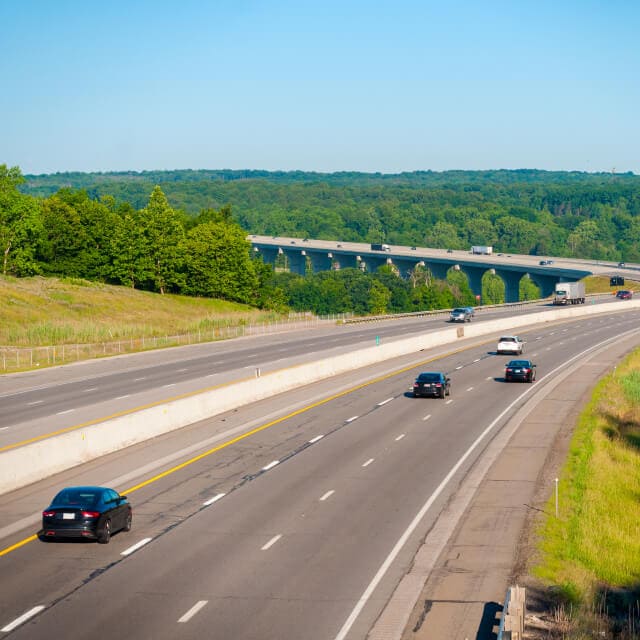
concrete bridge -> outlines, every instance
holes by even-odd
[[[543,298],[551,295],[557,282],[574,281],[593,274],[612,275],[626,275],[625,270],[617,268],[617,264],[559,258],[552,258],[552,264],[541,265],[540,261],[550,259],[546,257],[509,254],[475,255],[469,252],[415,247],[391,246],[389,251],[373,251],[370,244],[294,238],[259,236],[253,235],[248,238],[255,252],[261,255],[265,263],[275,264],[277,257],[282,253],[286,258],[290,271],[305,276],[309,267],[314,273],[325,270],[345,268],[358,268],[372,273],[381,266],[389,264],[397,268],[402,277],[407,277],[417,265],[425,266],[438,279],[445,279],[447,273],[452,267],[465,273],[471,289],[475,295],[481,295],[482,278],[487,271],[494,273],[502,279],[505,285],[505,302],[518,302],[520,280],[526,275],[540,288]]]

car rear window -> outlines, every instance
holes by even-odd
[[[94,506],[98,501],[98,494],[95,492],[84,490],[63,490],[58,494],[54,500],[55,504],[63,505],[84,506],[82,507]]]
[[[499,341],[502,342],[516,342],[516,341],[515,337],[507,336],[502,336]]]
[[[441,380],[441,378],[440,374],[436,373],[423,373],[419,375],[418,380],[421,382],[437,382]]]
[[[523,360],[514,360],[509,362],[508,366],[511,367],[520,367],[525,368],[529,367],[529,361]]]

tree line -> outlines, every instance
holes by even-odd
[[[391,175],[350,172],[331,173],[244,171],[189,171],[50,174],[43,176],[28,176],[21,190],[26,193],[47,197],[65,186],[85,190],[93,200],[107,195],[140,209],[145,205],[154,186],[159,184],[174,208],[193,215],[206,208],[232,207],[234,220],[251,233],[363,242],[386,242],[400,245],[466,249],[475,244],[492,245],[501,252],[635,262],[640,260],[640,176],[625,174],[535,171],[531,170],[416,172]]]
[[[429,272],[417,268],[410,279],[402,280],[391,266],[370,274],[348,269],[300,276],[272,269],[251,254],[247,233],[466,249],[473,244],[492,244],[496,251],[629,261],[640,260],[640,178],[632,174],[585,174],[574,172],[507,171],[485,172],[420,172],[392,175],[351,173],[323,174],[300,172],[219,171],[122,172],[102,174],[70,173],[23,177],[19,169],[0,165],[0,237],[4,274],[78,277],[154,291],[223,298],[263,308],[309,310],[319,313],[376,313],[416,311],[474,303],[465,275],[451,271],[444,282],[434,279]],[[482,303],[503,302],[505,288],[500,278],[487,274],[483,280]],[[519,288],[521,300],[538,297],[537,288],[524,277]]]

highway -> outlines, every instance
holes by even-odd
[[[396,339],[414,334],[436,331],[451,325],[447,323],[448,313],[431,316],[413,317],[367,324],[320,326],[314,329],[216,342],[79,363],[55,368],[10,375],[0,376],[0,449],[55,431],[186,394],[254,376],[257,368],[263,373],[343,352],[347,348],[371,346],[378,339],[382,341]],[[474,323],[517,314],[528,314],[557,308],[545,303],[478,310]],[[589,303],[611,302],[611,296],[604,296]]]
[[[640,344],[639,311],[632,310],[518,331],[527,341],[525,356],[537,362],[538,380],[535,384],[505,384],[501,378],[507,357],[494,355],[494,340],[456,345],[347,374],[253,404],[106,457],[0,498],[0,579],[4,588],[0,606],[0,629],[4,638],[84,638],[116,632],[132,638],[199,638],[339,640],[365,638],[412,559],[421,541],[489,441],[527,399],[550,383],[567,365],[597,347],[620,341],[629,349]],[[30,539],[38,525],[22,524],[45,506],[60,486],[102,482],[128,494],[134,507],[134,530],[115,535],[107,546],[90,543],[44,543]],[[452,378],[452,396],[445,400],[411,398],[409,388],[418,371],[445,370]]]

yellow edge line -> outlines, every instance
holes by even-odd
[[[0,557],[1,557],[23,546],[24,545],[37,539],[37,535],[33,535],[18,542],[4,549],[0,550]]]
[[[341,397],[376,383],[390,378],[420,366],[463,351],[471,346],[463,347],[432,358],[427,359],[378,377],[361,384],[325,398],[258,427],[204,452],[124,491],[123,494],[129,494],[149,485],[217,452],[277,424]],[[0,551],[1,557],[37,539],[37,535],[33,535]],[[184,398],[194,394],[185,394]],[[480,346],[476,344],[472,346]]]

